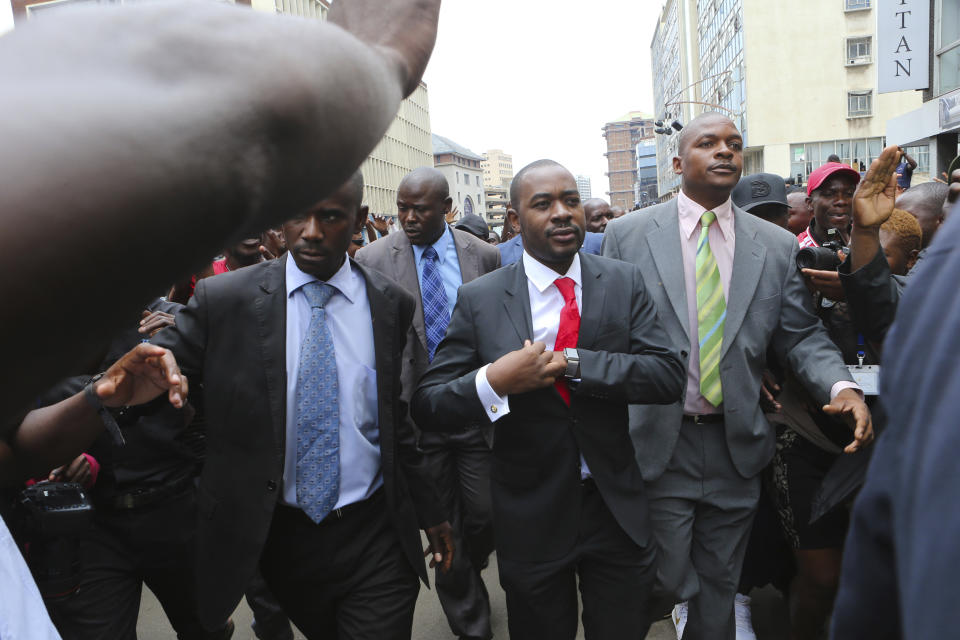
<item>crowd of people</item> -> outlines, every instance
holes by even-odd
[[[552,159],[532,162],[513,177],[503,232],[493,233],[482,218],[453,212],[447,179],[436,168],[416,168],[397,187],[397,226],[366,208],[360,164],[423,73],[436,35],[439,0],[335,2],[328,24],[306,24],[221,5],[192,5],[190,25],[166,5],[87,9],[21,30],[0,42],[0,75],[24,78],[18,60],[32,60],[28,81],[0,99],[5,106],[48,112],[51,95],[95,88],[93,101],[27,126],[0,124],[9,171],[0,198],[5,225],[22,228],[26,249],[7,251],[8,269],[5,347],[24,366],[4,387],[0,420],[0,639],[134,639],[143,584],[155,593],[179,639],[230,638],[235,607],[246,595],[260,639],[292,639],[291,622],[309,638],[410,639],[420,584],[433,585],[454,637],[491,639],[491,602],[483,574],[494,551],[512,639],[574,639],[581,621],[587,638],[642,640],[655,620],[670,615],[679,640],[751,640],[750,591],[772,583],[788,602],[790,638],[867,638],[928,637],[950,618],[952,539],[914,526],[937,518],[954,525],[949,398],[957,383],[956,222],[931,244],[960,195],[960,179],[911,184],[916,162],[894,144],[868,167],[831,158],[800,185],[771,174],[742,175],[744,138],[729,117],[708,111],[681,128],[673,170],[683,178],[678,194],[664,203],[626,213],[597,198],[581,201],[573,174]],[[292,80],[271,73],[271,63],[295,44],[316,53],[297,57]],[[115,107],[156,93],[151,125]],[[61,312],[107,288],[93,309],[63,322]],[[255,41],[258,59],[240,72],[229,61]],[[192,62],[189,74],[149,53],[151,47]],[[937,585],[938,618],[921,599],[925,579]],[[72,233],[49,238],[70,202]],[[151,148],[150,163],[129,163],[132,149]],[[105,51],[103,33],[123,34]]]

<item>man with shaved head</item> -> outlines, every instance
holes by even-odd
[[[447,335],[414,396],[410,411],[423,429],[455,433],[465,421],[496,425],[491,487],[499,577],[506,594],[509,636],[526,640],[574,640],[577,634],[578,588],[583,606],[583,633],[592,640],[643,640],[650,623],[646,601],[655,580],[655,553],[642,478],[633,453],[628,426],[628,402],[674,402],[680,395],[684,376],[677,350],[670,348],[637,267],[579,251],[584,239],[584,213],[573,174],[553,160],[539,160],[522,169],[513,180],[507,221],[520,226],[524,239],[522,259],[462,287]]]
[[[354,257],[360,263],[380,271],[413,296],[417,305],[403,356],[402,388],[404,400],[409,399],[444,336],[461,285],[500,267],[500,254],[496,248],[466,231],[450,228],[445,218],[452,204],[446,177],[434,167],[414,169],[402,179],[397,192],[398,219],[403,232],[388,235],[359,250]],[[493,546],[489,499],[489,466],[492,432],[473,424],[463,424],[456,433],[422,433],[419,440],[427,465],[438,480],[443,508],[447,510],[454,528],[456,552],[453,565],[449,571],[436,573],[437,592],[453,633],[463,638],[487,639],[492,636],[488,596],[480,575]]]
[[[920,224],[923,235],[922,242],[923,250],[928,247],[945,218],[943,207],[948,191],[948,186],[940,182],[928,182],[916,185],[902,193],[896,200],[896,207],[913,215]]]
[[[614,214],[613,210],[607,202],[600,198],[591,198],[582,203],[586,220],[586,230],[591,232],[603,234],[608,222],[614,218]]]
[[[733,640],[736,633],[734,600],[748,538],[760,491],[760,474],[774,454],[775,435],[758,401],[769,347],[793,370],[827,413],[845,417],[854,430],[848,450],[857,450],[872,438],[870,415],[838,352],[814,314],[810,296],[796,267],[797,239],[788,231],[760,220],[732,204],[730,196],[742,173],[743,138],[734,123],[723,115],[708,112],[690,121],[680,133],[673,170],[682,176],[682,189],[675,199],[610,222],[604,237],[604,255],[638,264],[674,347],[681,353],[687,374],[684,398],[668,406],[633,405],[630,426],[647,491],[655,536],[659,544],[659,577],[662,589],[689,607],[674,619],[683,640]]]

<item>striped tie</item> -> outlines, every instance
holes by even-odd
[[[701,228],[696,257],[696,281],[700,372],[700,391],[703,397],[715,407],[719,407],[723,399],[719,369],[719,365],[726,307],[721,279],[715,258],[711,250],[708,238],[710,225],[716,220],[716,213],[707,210],[701,217]]]

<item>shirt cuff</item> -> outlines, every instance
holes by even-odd
[[[830,395],[831,401],[839,394],[839,392],[845,389],[853,389],[859,394],[861,399],[864,400],[864,393],[859,385],[850,381],[838,381],[832,386]]]
[[[479,369],[476,375],[475,382],[478,395],[480,401],[488,418],[493,422],[506,415],[510,412],[508,397],[504,396],[500,396],[493,390],[488,381],[486,375],[486,371],[489,365],[485,365]]]

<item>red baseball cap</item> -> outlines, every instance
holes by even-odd
[[[828,162],[815,169],[809,176],[808,181],[807,192],[808,196],[824,182],[827,178],[836,173],[843,172],[855,178],[855,184],[860,182],[860,173],[848,165],[843,163],[835,162]]]

